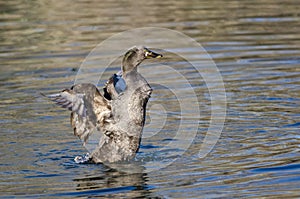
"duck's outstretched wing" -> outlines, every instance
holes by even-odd
[[[75,93],[74,91],[69,89],[65,89],[59,93],[45,96],[47,97],[56,103],[56,104],[73,112],[75,112],[82,117],[86,117],[87,111],[86,107],[84,105],[84,94],[79,93]]]
[[[86,144],[89,137],[94,133],[101,134],[97,136],[101,138],[104,132],[103,127],[105,122],[111,115],[111,108],[109,103],[100,93],[96,87],[92,84],[77,84],[70,89],[66,89],[61,92],[57,94],[47,96],[58,105],[71,111],[71,124],[74,130],[74,135],[78,136],[82,141]]]

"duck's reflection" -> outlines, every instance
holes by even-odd
[[[151,192],[151,188],[147,184],[147,173],[145,173],[145,168],[139,164],[135,162],[135,163],[112,164],[108,166],[100,165],[99,169],[98,169],[87,175],[74,179],[77,183],[77,190],[89,195],[98,196],[117,196],[122,195],[130,198],[134,198],[139,197],[144,198],[153,197]]]

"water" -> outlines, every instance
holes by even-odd
[[[167,1],[143,1],[139,3],[112,1],[105,2],[91,1],[2,1],[0,11],[0,82],[1,164],[0,169],[1,183],[0,194],[2,198],[25,197],[71,197],[85,198],[89,197],[144,198],[220,198],[299,197],[300,171],[299,153],[300,101],[300,27],[299,4],[297,0],[268,1]],[[200,116],[192,111],[182,127],[187,131],[190,125],[199,124],[197,134],[191,145],[179,159],[168,154],[179,153],[181,149],[172,148],[160,151],[167,143],[174,142],[179,145],[186,140],[176,140],[174,137],[179,125],[180,111],[177,100],[168,89],[155,84],[152,98],[149,103],[148,120],[141,149],[136,159],[144,160],[141,165],[132,165],[141,168],[139,173],[124,172],[101,165],[74,163],[73,158],[87,152],[78,139],[73,136],[69,123],[69,113],[55,106],[40,96],[39,92],[51,93],[72,86],[81,62],[96,45],[110,36],[125,30],[146,26],[161,27],[179,31],[201,43],[216,63],[222,75],[226,90],[227,104],[226,122],[220,138],[211,152],[203,160],[197,157],[210,121],[211,105],[208,90],[202,78],[191,70],[188,65],[167,55],[163,61],[180,71],[188,77],[200,103]],[[176,159],[170,166],[155,170],[161,163]],[[168,122],[161,131],[160,117],[168,117]],[[189,52],[189,56],[197,56],[192,50],[181,48],[177,52]],[[162,67],[156,79],[160,81],[166,72]],[[114,65],[106,75],[117,72],[118,68]],[[149,173],[149,164],[155,171]],[[102,79],[99,84],[103,84],[106,79]]]

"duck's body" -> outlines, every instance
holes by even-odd
[[[93,84],[80,84],[74,85],[71,89],[67,89],[58,94],[48,96],[58,104],[71,110],[71,123],[74,130],[74,134],[87,144],[89,136],[93,133],[98,133],[100,138],[99,143],[95,149],[91,152],[90,159],[94,162],[114,162],[132,159],[138,150],[140,145],[142,131],[144,126],[146,106],[151,94],[152,90],[150,86],[143,76],[137,72],[137,66],[145,59],[149,57],[161,57],[161,55],[154,53],[143,47],[138,48],[134,47],[125,54],[122,65],[122,74],[116,74],[110,78],[104,89],[104,94],[103,96]]]

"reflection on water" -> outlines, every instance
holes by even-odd
[[[146,184],[147,178],[147,174],[142,171],[137,173],[132,173],[120,172],[116,170],[112,169],[106,168],[104,173],[102,168],[99,173],[99,171],[90,173],[83,177],[75,178],[74,181],[77,185],[76,190],[73,194],[78,196],[87,195],[85,196],[92,195],[111,197],[123,197],[136,198],[140,197],[151,196],[151,192],[149,190],[152,188]],[[56,195],[60,197],[60,194]]]
[[[4,197],[87,197],[91,196],[122,197],[194,198],[235,197],[299,197],[300,168],[299,164],[300,90],[300,31],[299,4],[297,0],[265,1],[148,1],[135,2],[113,1],[99,3],[93,0],[83,1],[17,1],[0,2],[0,85],[1,161],[0,170],[1,182],[0,195]],[[57,107],[40,97],[39,92],[55,92],[72,85],[80,64],[89,52],[99,43],[115,33],[129,29],[144,26],[164,27],[183,32],[202,44],[216,63],[222,75],[226,89],[227,101],[227,113],[226,122],[221,137],[211,153],[203,159],[198,159],[198,153],[210,121],[211,111],[210,95],[204,80],[185,63],[169,55],[164,60],[165,64],[179,71],[187,77],[200,103],[200,115],[191,115],[184,125],[187,129],[191,123],[199,123],[198,133],[189,149],[170,166],[153,172],[147,172],[147,165],[157,166],[172,159],[168,154],[177,149],[158,151],[172,141],[181,143],[173,138],[180,121],[180,111],[175,97],[162,83],[166,78],[171,78],[162,67],[154,71],[147,69],[143,70],[155,75],[158,80],[152,79],[154,91],[149,105],[148,118],[141,149],[136,159],[142,162],[137,173],[125,172],[102,165],[86,164],[75,164],[73,158],[86,152],[79,141],[73,136],[69,123],[69,113]],[[176,49],[193,57],[199,56],[190,49]],[[108,71],[107,77],[118,70],[117,64]],[[159,117],[169,119],[163,129]],[[106,81],[105,77],[98,83],[102,85]]]

